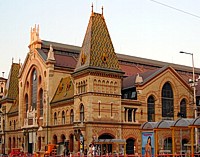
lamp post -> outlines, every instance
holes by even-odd
[[[194,118],[197,118],[197,113],[196,98],[196,84],[194,70],[194,60],[193,53],[191,53],[180,51],[180,53],[185,54],[191,55],[192,57],[192,81],[193,93],[193,97],[194,111]],[[197,149],[198,140],[197,135],[197,128],[195,128],[195,137],[196,151]]]

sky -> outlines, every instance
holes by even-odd
[[[72,45],[81,46],[84,37],[91,13],[91,6],[93,2],[94,12],[100,13],[102,12],[101,8],[104,7],[103,13],[116,53],[124,54],[144,58],[167,62],[184,65],[192,67],[192,55],[181,54],[178,52],[183,51],[194,54],[194,66],[200,69],[200,1],[198,0],[112,0],[0,0],[0,77],[2,76],[2,72],[5,72],[4,77],[7,78],[10,70],[13,57],[13,62],[18,63],[20,59],[22,65],[29,51],[28,46],[30,42],[30,30],[35,24],[40,26],[40,33],[39,35],[41,39],[51,41]]]

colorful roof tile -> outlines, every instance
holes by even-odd
[[[19,85],[18,77],[20,66],[20,64],[16,63],[12,63],[11,69],[9,75],[6,85],[5,94],[6,95],[2,98],[5,99],[10,99],[15,100],[17,98],[19,90],[18,83]]]
[[[102,14],[94,13],[92,13],[89,22],[85,36],[82,46],[81,50],[75,71],[78,71],[89,67],[96,68],[110,69],[114,70],[121,71],[119,65],[117,56],[114,50],[114,48],[105,22],[104,18]]]
[[[58,86],[55,94],[51,102],[51,104],[54,103],[69,99],[73,98],[74,94],[74,87],[73,83],[71,79],[71,77],[64,77],[66,78],[62,78],[59,85]]]

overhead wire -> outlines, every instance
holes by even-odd
[[[175,10],[181,12],[192,16],[200,19],[200,16],[196,15],[186,11],[179,9],[169,5],[159,2],[155,0],[149,0],[153,2],[164,6]]]

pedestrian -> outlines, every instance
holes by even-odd
[[[91,145],[90,143],[87,155],[88,157],[92,157],[93,153],[92,147],[92,143]]]

